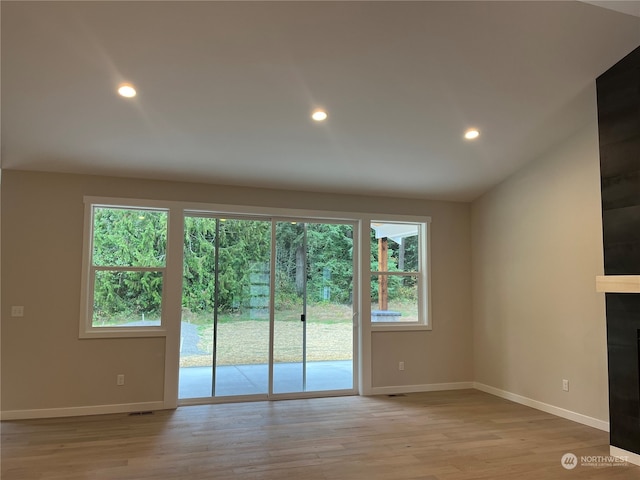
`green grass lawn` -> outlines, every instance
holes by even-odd
[[[307,361],[350,360],[353,355],[353,333],[352,306],[326,303],[308,304],[307,313]],[[234,313],[225,313],[218,316],[218,344],[216,354],[216,364],[221,365],[261,364],[268,363],[269,333],[269,318],[251,319],[248,314]],[[300,320],[301,306],[275,312],[274,339],[274,358],[276,362],[296,362],[302,359],[302,350],[303,326]],[[183,320],[198,325],[199,340],[198,348],[209,353],[208,355],[193,355],[181,357],[181,366],[211,366],[213,347],[213,314],[183,312]],[[402,312],[402,320],[417,320],[416,306],[414,302],[390,302],[389,309]],[[373,304],[372,310],[378,306]]]

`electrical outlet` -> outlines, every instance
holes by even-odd
[[[22,306],[12,306],[11,309],[11,317],[23,317],[24,315],[24,307]]]
[[[125,383],[125,378],[124,374],[118,374],[117,377],[117,385],[119,386],[123,386]]]
[[[563,391],[569,391],[569,380],[565,379],[563,379],[562,382],[562,387]]]
[[[400,361],[398,367],[398,368],[400,371],[404,371],[405,366],[404,361]]]

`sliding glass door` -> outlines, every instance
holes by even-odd
[[[220,217],[195,215],[185,216],[183,299],[180,357],[179,399],[260,395],[291,396],[302,392],[354,390],[353,283],[353,224],[302,221]]]
[[[282,221],[276,224],[276,275],[273,374],[273,394],[285,393],[353,389],[353,225]]]
[[[215,396],[236,396],[268,393],[270,267],[271,245],[271,222],[262,220],[188,216],[185,220],[183,299],[181,334],[179,398],[197,398]]]

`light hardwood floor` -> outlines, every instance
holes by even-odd
[[[640,466],[603,467],[579,466],[572,470],[565,470],[559,461],[569,451],[578,456],[608,455],[608,434],[603,432],[474,390],[409,394],[405,396],[349,397],[182,407],[175,411],[162,411],[140,416],[116,415],[2,422],[1,480],[119,480],[170,479],[179,480],[278,479],[399,480],[536,479],[640,479]]]

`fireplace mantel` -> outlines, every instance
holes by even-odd
[[[640,293],[640,275],[603,275],[601,276],[596,276],[596,289],[598,292],[613,293]]]

